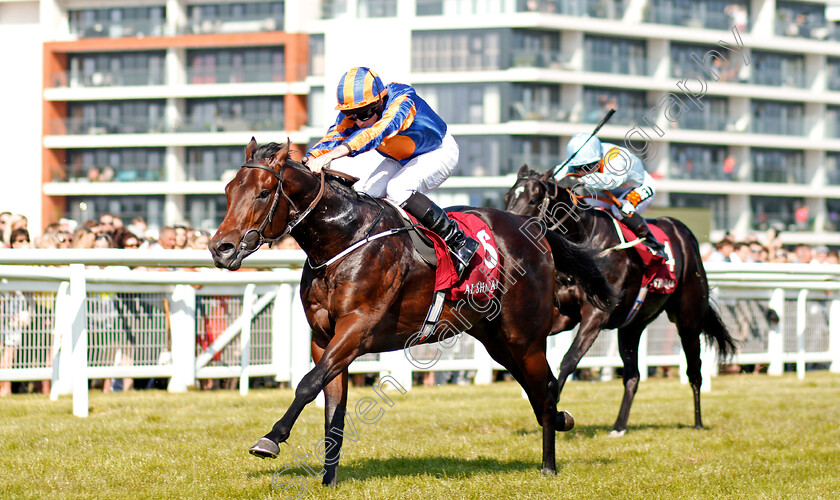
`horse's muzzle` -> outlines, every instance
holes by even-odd
[[[227,269],[233,271],[237,270],[241,267],[242,259],[243,258],[236,245],[222,239],[217,240],[215,239],[210,241],[209,248],[213,259],[214,265],[218,268]]]

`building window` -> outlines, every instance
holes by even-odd
[[[188,82],[194,84],[258,82],[272,82],[285,81],[285,54],[284,47],[250,47],[239,49],[226,49],[194,50],[189,51],[187,55],[188,75]]]
[[[111,133],[126,134],[162,132],[166,130],[165,113],[165,101],[130,100],[132,101],[123,101],[70,102],[67,106],[67,133],[72,134],[98,134]]]
[[[499,169],[501,163],[503,138],[496,136],[459,136],[455,138],[459,146],[459,162],[454,175],[461,176],[489,176],[504,175]]]
[[[560,87],[556,85],[515,84],[512,89],[512,100],[510,108],[510,120],[519,120],[558,121],[567,117],[568,115],[561,114],[560,97]]]
[[[669,173],[668,177],[672,179],[724,180],[733,180],[735,176],[733,160],[728,157],[726,148],[721,146],[710,146],[672,143],[669,147],[670,155]]]
[[[624,6],[625,2],[622,0],[517,0],[517,12],[535,12],[552,13],[573,16],[580,16],[613,19],[619,19],[623,17],[624,13]]]
[[[188,181],[212,181],[225,180],[228,176],[233,177],[244,160],[244,151],[242,147],[237,146],[233,147],[195,147],[187,148],[186,175]]]
[[[753,177],[753,182],[780,183],[794,183],[801,184],[805,182],[804,156],[802,151],[752,148],[751,153],[751,158]]]
[[[840,138],[840,107],[834,106],[828,106],[826,110],[825,121],[825,137],[832,138]]]
[[[523,164],[527,164],[530,169],[542,172],[549,170],[562,162],[560,147],[560,142],[557,137],[537,136],[511,136],[511,153],[507,156],[508,162],[498,174],[505,175],[518,172]]]
[[[835,34],[826,19],[826,4],[778,1],[776,5],[776,18],[775,31],[777,35],[791,37],[800,37],[824,40]]]
[[[829,58],[827,61],[827,71],[829,76],[827,86],[829,90],[840,91],[840,59],[834,58]]]
[[[750,82],[759,85],[796,87],[806,87],[804,56],[752,51],[752,69]]]
[[[309,76],[324,76],[325,72],[325,39],[323,34],[313,34],[309,36]]]
[[[836,152],[830,152],[826,154],[826,178],[829,185],[834,186],[840,186],[840,153]]]
[[[191,227],[208,231],[212,233],[219,227],[224,217],[226,209],[226,196],[221,195],[191,195],[187,197],[186,202],[185,217]]]
[[[444,15],[449,16],[472,15],[495,14],[503,13],[507,12],[507,0],[483,0],[478,2],[474,0],[416,0],[416,16],[427,16]]]
[[[564,60],[561,52],[560,37],[559,32],[554,32],[530,30],[513,30],[510,67],[532,67],[553,68],[562,67]]]
[[[718,131],[725,130],[728,120],[728,99],[726,98],[703,96],[703,108],[699,109],[687,101],[688,108],[686,112],[680,116],[679,121],[673,125],[686,129],[707,130]]]
[[[284,26],[284,1],[273,1],[271,2],[229,3],[196,4],[187,6],[188,25],[185,31],[189,33],[231,33],[269,31],[282,31]]]
[[[613,38],[587,35],[584,42],[585,48],[584,65],[586,71],[604,72],[614,74],[641,75],[647,75],[646,41],[642,40]]]
[[[69,71],[66,77],[61,76],[55,81],[63,83],[59,86],[83,87],[92,86],[120,86],[127,85],[138,86],[161,85],[165,84],[165,52],[161,51],[148,52],[87,53],[68,55],[68,61]]]
[[[323,0],[321,4],[321,15],[322,19],[333,19],[341,17],[347,13],[348,5],[347,0]]]
[[[826,207],[827,217],[825,229],[829,231],[840,231],[840,199],[826,199]]]
[[[187,118],[185,123],[179,130],[193,132],[206,131],[210,132],[239,131],[281,130],[285,127],[284,112],[284,96],[265,96],[261,97],[221,98],[215,99],[187,99]]]
[[[441,117],[447,124],[480,124],[485,122],[484,115],[484,85],[478,84],[424,85],[415,86],[418,95],[426,101]]]
[[[674,207],[697,208],[708,209],[711,211],[713,226],[712,230],[729,230],[732,226],[729,216],[728,205],[728,195],[723,195],[688,193],[669,193],[669,206]]]
[[[396,0],[358,0],[358,18],[373,18],[396,17],[397,9],[397,4]]]
[[[412,37],[412,70],[418,72],[460,71],[477,70],[493,70],[502,69],[501,46],[502,31],[496,30],[492,31],[480,30],[462,30],[460,31],[433,31],[413,32]]]
[[[691,72],[698,72],[713,81],[716,74],[719,82],[735,82],[739,80],[739,74],[744,67],[742,56],[732,51],[725,50],[718,46],[703,46],[677,43],[673,42],[670,49],[671,76],[680,79]],[[705,56],[711,51],[715,51],[707,57]],[[719,58],[715,53],[720,54]]]
[[[108,149],[71,149],[67,151],[67,163],[65,168],[66,180],[73,182],[103,182],[118,181],[123,182],[146,181],[164,181],[164,164],[165,150],[161,148],[110,148]]]
[[[143,217],[150,229],[163,227],[164,221],[164,196],[159,195],[151,196],[78,196],[66,197],[66,213],[71,218],[81,223],[91,220],[98,220],[99,216],[105,213],[109,213],[119,216],[127,225],[134,217]]]
[[[704,28],[726,30],[735,27],[743,34],[747,28],[749,16],[749,2],[745,0],[650,0],[645,17],[647,22],[685,26],[695,28]]]
[[[646,93],[641,91],[633,91],[592,87],[584,87],[584,104],[583,123],[597,123],[609,109],[618,109],[611,120],[613,124],[629,125],[638,122],[648,110],[646,103]]]
[[[791,103],[771,101],[752,100],[752,113],[751,128],[754,133],[786,135],[803,135],[805,131],[803,119],[804,113],[804,105],[800,103]]]
[[[802,198],[763,196],[751,196],[750,201],[752,212],[752,229],[764,231],[773,227],[781,228],[792,231],[807,229],[812,221],[811,217],[801,208],[805,206]],[[800,209],[798,215],[796,209]]]
[[[136,7],[68,10],[70,32],[78,38],[85,38],[108,37],[113,38],[151,36],[160,36],[164,34],[164,28],[165,14],[163,5],[153,7]]]

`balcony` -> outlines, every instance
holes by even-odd
[[[621,19],[624,14],[624,2],[621,0],[517,0],[517,12],[537,12],[562,15],[608,19]]]
[[[69,118],[52,120],[49,127],[50,135],[94,135],[117,134],[140,134],[165,132],[167,128],[166,121],[162,118],[153,119],[145,117],[122,117],[118,118],[89,119],[85,118]]]
[[[740,3],[732,1],[707,0],[703,1],[675,0],[652,0],[649,5],[644,19],[650,23],[675,25],[696,28],[727,30],[736,25],[741,33],[746,29],[748,10],[746,3]]]
[[[166,76],[165,71],[159,69],[143,68],[137,68],[117,71],[101,71],[80,73],[76,71],[65,71],[53,73],[52,81],[55,88],[75,88],[129,86],[158,86],[166,84]]]
[[[558,51],[535,51],[524,49],[516,49],[511,51],[511,60],[510,67],[519,68],[519,67],[534,68],[571,69],[569,58]]]
[[[282,130],[284,127],[284,120],[264,114],[245,114],[234,117],[227,117],[221,116],[214,119],[206,119],[198,117],[189,117],[173,130],[177,132],[228,132]]]
[[[648,68],[649,66],[647,58],[638,56],[614,56],[586,54],[584,60],[584,70],[587,71],[630,75],[645,76],[649,75]]]
[[[143,165],[93,166],[65,165],[64,170],[66,182],[75,183],[104,182],[131,182],[148,181],[153,182],[164,181],[165,173],[163,166],[152,166],[144,164]]]
[[[218,65],[208,68],[198,68],[194,67],[188,68],[187,73],[188,82],[192,84],[214,84],[237,83],[276,82],[282,82],[286,80],[285,71],[285,64],[264,64],[260,65]]]

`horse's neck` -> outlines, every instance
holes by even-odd
[[[326,261],[365,236],[377,218],[380,210],[376,205],[362,201],[352,190],[333,185],[327,181],[323,195],[311,213],[292,231],[292,235],[307,254],[312,262],[319,263]],[[299,206],[299,210],[305,210],[315,198],[319,186],[315,186],[314,194],[303,197],[304,206]]]

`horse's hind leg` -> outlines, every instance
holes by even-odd
[[[640,374],[638,364],[638,350],[643,326],[632,326],[619,329],[618,334],[619,349],[623,364],[623,378],[624,392],[619,413],[610,435],[614,437],[622,436],[626,433],[630,411],[640,380]]]
[[[693,392],[695,429],[703,429],[701,414],[700,393],[702,383],[701,362],[701,349],[700,336],[701,332],[699,324],[692,324],[687,321],[681,321],[676,324],[686,359],[687,370],[687,375]]]

